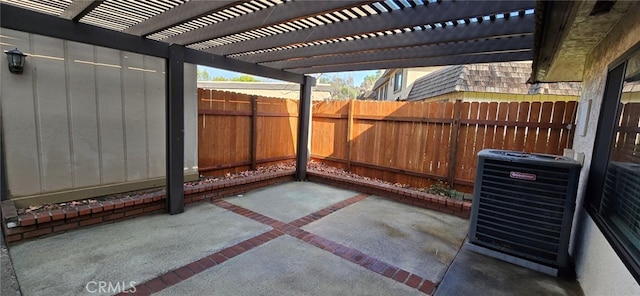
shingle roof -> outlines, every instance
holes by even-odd
[[[570,82],[526,84],[531,72],[531,62],[504,62],[502,63],[492,63],[449,66],[424,76],[415,81],[409,94],[407,100],[421,100],[453,92],[477,92],[523,94],[544,94],[580,96],[581,84]]]

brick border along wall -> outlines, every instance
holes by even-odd
[[[166,190],[160,190],[156,192],[100,202],[63,209],[58,209],[42,212],[35,215],[30,213],[18,215],[14,203],[10,200],[4,201],[0,204],[2,211],[2,225],[6,242],[10,243],[90,225],[111,223],[149,214],[165,212],[166,198]],[[261,175],[227,180],[193,186],[185,186],[185,204],[206,201],[211,201],[225,197],[232,196],[270,185],[293,181],[294,171],[288,170]],[[15,223],[17,227],[7,228],[7,223]]]
[[[364,193],[390,198],[399,202],[446,213],[469,219],[471,210],[472,202],[452,199],[417,191],[397,187],[372,181],[361,179],[356,179],[334,175],[318,171],[308,170],[308,179],[311,181],[348,189]]]

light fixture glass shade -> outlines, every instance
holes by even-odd
[[[7,54],[8,64],[9,69],[11,73],[20,74],[23,72],[25,60],[26,55],[24,54],[16,48],[12,50],[4,52]]]

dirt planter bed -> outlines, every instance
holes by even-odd
[[[370,194],[389,198],[396,201],[420,207],[435,210],[468,219],[470,216],[472,202],[453,199],[388,184],[374,180],[351,178],[325,172],[309,169],[307,173],[310,181],[316,182]]]
[[[136,193],[104,197],[100,199],[75,202],[40,207],[33,211],[18,211],[11,199],[0,204],[2,211],[2,225],[6,242],[11,243],[86,226],[110,223],[155,213],[166,212],[166,190],[147,190]],[[403,203],[447,213],[468,219],[470,215],[471,202],[444,197],[424,192],[398,184],[392,184],[378,180],[357,176],[323,164],[311,162],[308,168],[308,180],[365,193],[389,198]],[[198,182],[184,184],[184,200],[185,204],[214,200],[243,193],[270,185],[294,181],[295,163],[289,163],[269,168],[219,178],[205,179]]]
[[[85,226],[110,223],[155,213],[165,212],[166,200],[166,190],[158,190],[158,191],[139,194],[121,198],[103,200],[88,204],[82,204],[78,206],[61,207],[50,210],[45,210],[20,214],[11,200],[3,201],[0,206],[2,210],[2,225],[5,238],[7,243],[14,243],[22,240],[29,239],[60,232]],[[256,189],[271,185],[293,181],[295,170],[283,170],[263,174],[194,185],[185,184],[185,192],[184,202],[187,204],[204,201],[210,201],[247,192]]]

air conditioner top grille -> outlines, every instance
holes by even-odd
[[[478,157],[486,157],[497,160],[501,160],[509,162],[528,163],[535,164],[546,167],[550,166],[559,167],[580,167],[580,164],[571,158],[562,156],[543,154],[518,152],[492,149],[484,149],[478,153]]]

